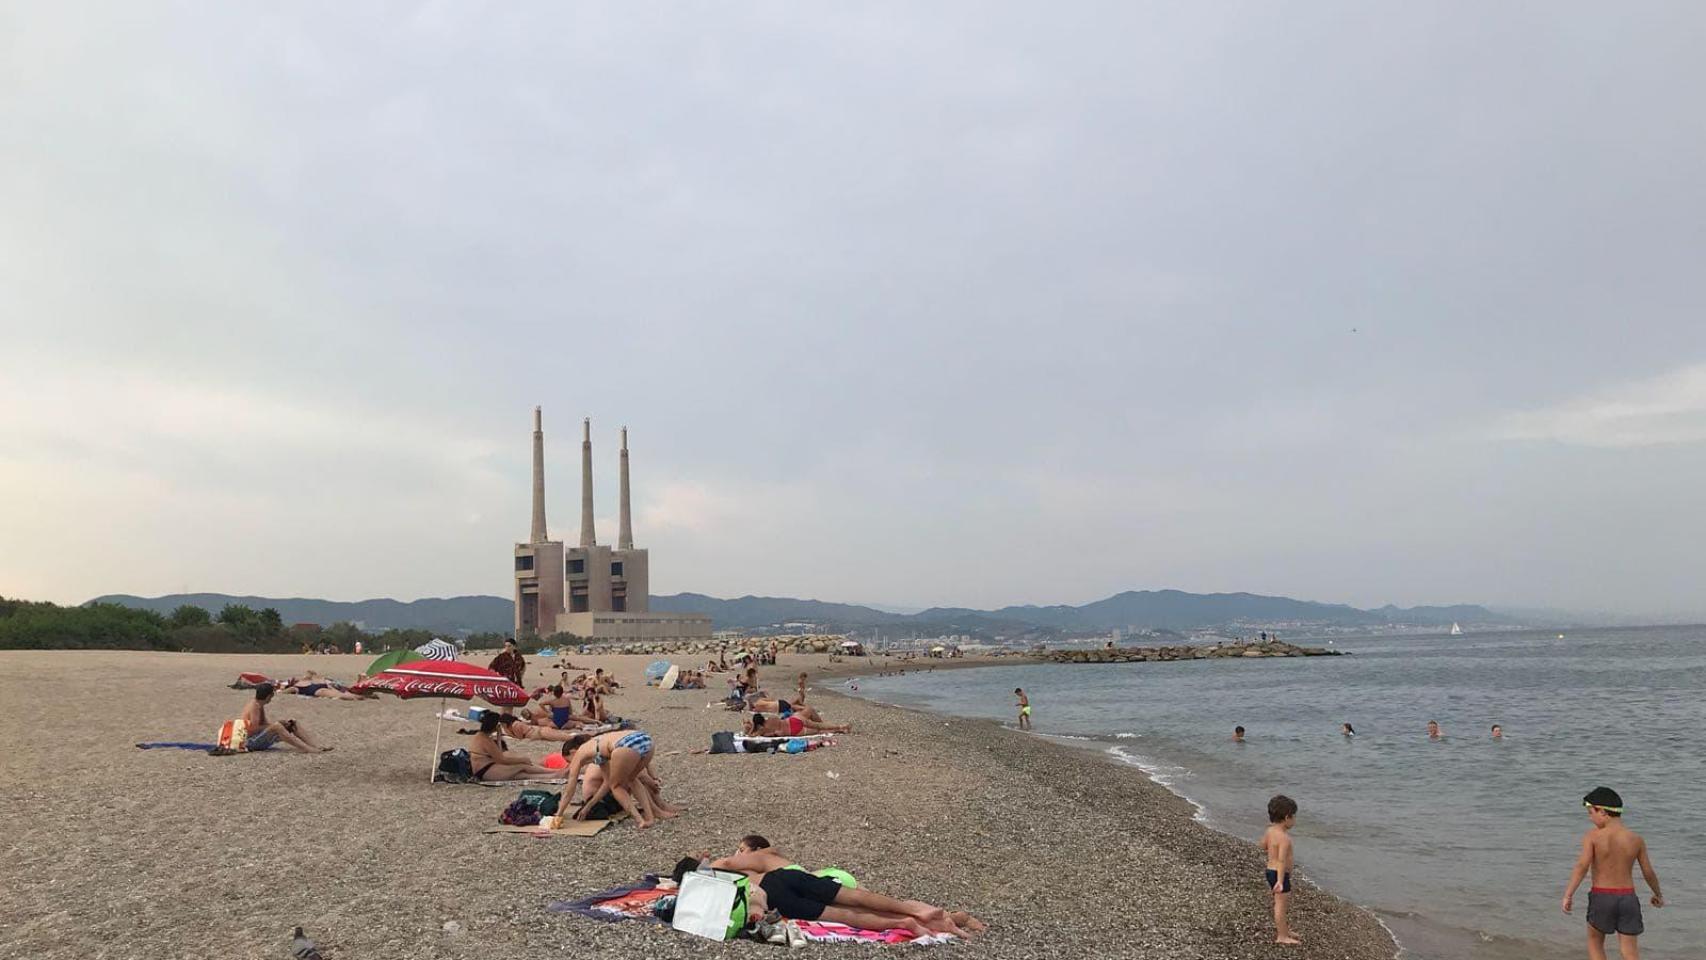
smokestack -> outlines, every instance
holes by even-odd
[[[633,540],[630,508],[629,455],[627,445],[627,431],[624,426],[621,430],[621,447],[619,459],[619,536],[618,547],[625,550],[633,548]]]
[[[532,521],[530,543],[542,543],[548,540],[545,509],[544,464],[542,421],[542,409],[536,405],[534,412],[532,494]]]
[[[590,439],[590,418],[583,420],[582,473],[581,547],[591,547],[596,545],[594,518],[592,476],[592,447]]]

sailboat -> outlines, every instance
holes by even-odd
[[[1463,636],[1463,631],[1459,624],[1454,621],[1451,626],[1449,633],[1452,636]]]

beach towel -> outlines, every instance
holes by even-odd
[[[660,922],[653,914],[653,907],[658,900],[675,894],[675,889],[658,889],[659,876],[648,874],[638,882],[606,890],[580,900],[551,902],[547,907],[547,911],[574,914],[604,922],[619,922],[629,920]],[[796,924],[808,941],[827,943],[863,943],[877,945],[915,944],[924,945],[944,943],[955,939],[951,934],[935,934],[915,936],[904,930],[874,931],[834,923],[801,921]]]
[[[240,674],[237,681],[228,686],[232,689],[253,689],[264,683],[271,683],[277,686],[283,686],[279,682],[271,679],[262,674],[245,672]]]
[[[178,742],[143,742],[134,744],[137,748],[145,750],[154,749],[177,749],[207,752],[214,750],[220,745],[215,743]]]

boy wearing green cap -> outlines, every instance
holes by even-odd
[[[1587,914],[1589,957],[1593,960],[1605,960],[1604,936],[1615,933],[1618,937],[1620,955],[1627,960],[1639,960],[1638,936],[1645,930],[1639,901],[1633,886],[1633,867],[1637,862],[1652,893],[1651,904],[1659,909],[1665,902],[1643,838],[1622,825],[1623,801],[1616,791],[1601,785],[1582,798],[1593,826],[1584,836],[1581,853],[1576,862],[1562,902],[1563,913],[1571,913],[1574,894],[1591,867],[1592,875]]]

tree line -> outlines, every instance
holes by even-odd
[[[257,610],[242,604],[227,604],[216,614],[196,605],[181,605],[168,614],[103,602],[67,607],[47,602],[36,602],[0,597],[0,649],[119,649],[188,652],[247,653],[353,652],[355,642],[361,641],[366,652],[419,646],[434,638],[432,631],[392,629],[372,635],[350,623],[340,622],[324,627],[307,623],[286,628],[278,611],[270,607]],[[468,645],[479,649],[501,646],[506,634],[486,633],[467,637]]]

